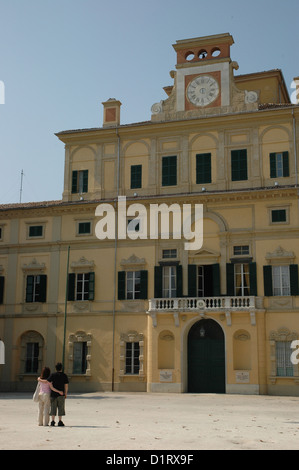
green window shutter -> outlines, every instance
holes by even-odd
[[[182,269],[182,265],[178,265],[177,268],[177,283],[176,296],[178,297],[182,297],[183,293],[183,282],[182,278],[183,276]]]
[[[124,271],[119,271],[118,274],[118,300],[125,300],[126,298],[126,272]]]
[[[140,298],[143,299],[147,299],[148,297],[148,271],[146,270],[141,270],[140,273]]]
[[[73,193],[77,193],[78,191],[78,170],[77,172],[76,170],[72,172],[72,190],[71,192]]]
[[[70,301],[74,301],[75,299],[75,288],[76,274],[74,273],[70,273],[68,279],[68,300]]]
[[[39,298],[39,302],[46,302],[47,288],[47,275],[40,275],[40,289]]]
[[[198,184],[211,183],[211,156],[210,152],[205,154],[197,154],[196,157],[196,183]]]
[[[230,263],[227,263],[226,266],[226,278],[227,292],[227,296],[233,296],[235,295],[234,288],[234,264]]]
[[[191,297],[197,297],[197,284],[196,280],[197,270],[197,266],[195,265],[188,265],[188,296]]]
[[[272,266],[268,265],[264,266],[263,267],[264,285],[264,295],[267,296],[273,296],[272,277]]]
[[[89,300],[92,301],[94,300],[95,282],[95,274],[94,272],[90,272],[89,275]]]
[[[131,189],[137,189],[142,187],[142,165],[132,165],[131,168]]]
[[[257,283],[256,266],[256,262],[252,262],[250,263],[249,264],[250,282],[250,295],[253,296],[257,296]]]
[[[87,193],[88,191],[88,170],[84,170],[83,173],[83,186],[82,191],[83,193]]]
[[[235,150],[231,151],[231,173],[232,181],[248,180],[247,171],[247,152],[246,148],[241,150]]]
[[[162,186],[167,186],[176,185],[177,183],[177,156],[168,156],[162,158]]]
[[[221,295],[220,290],[221,292],[220,283],[220,265],[217,263],[212,265],[213,279],[213,296],[219,296]]]
[[[34,277],[33,275],[29,275],[27,276],[26,285],[26,302],[33,302],[33,291]]]
[[[4,276],[0,276],[0,304],[3,304],[4,296],[4,284],[5,280]]]
[[[290,285],[291,295],[295,296],[299,295],[298,273],[298,265],[294,264],[291,264],[290,267]]]
[[[270,178],[276,178],[276,154],[274,153],[270,153]]]
[[[163,276],[163,270],[162,266],[155,266],[154,271],[154,297],[157,298],[161,298],[162,296]]]
[[[283,175],[284,177],[288,177],[289,175],[289,153],[287,152],[283,152]]]

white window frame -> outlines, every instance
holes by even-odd
[[[167,265],[169,266],[163,266],[163,297],[166,298],[171,298],[176,297],[177,287],[177,270],[176,266],[172,266]]]
[[[141,289],[141,283],[140,285],[141,279],[141,272],[139,271],[127,271],[126,274],[126,299],[129,300],[133,300],[140,299]],[[139,291],[138,288],[138,280],[139,282]]]
[[[76,273],[75,286],[75,299],[76,301],[80,301],[89,300],[89,272],[85,273],[86,272],[82,273]],[[82,283],[82,291],[78,293],[78,283]],[[79,281],[78,277],[82,275],[82,280],[80,279]],[[86,276],[88,276],[88,279],[86,279]],[[87,297],[86,299],[85,297],[85,293]],[[85,291],[86,287],[87,285],[87,291],[86,289]]]
[[[276,266],[272,266],[272,280],[273,296],[290,296],[291,294],[290,277],[290,269],[289,265],[274,265]]]
[[[249,263],[235,263],[234,266],[234,282],[235,296],[249,296],[250,294],[250,278]],[[241,282],[238,286],[237,279],[238,276],[241,276]],[[237,272],[237,267],[239,267],[240,265],[240,270],[241,271]],[[248,285],[246,285],[246,277],[248,281]],[[237,293],[238,290],[241,290],[241,293]]]

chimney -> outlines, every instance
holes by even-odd
[[[114,98],[111,98],[107,101],[102,103],[104,108],[103,125],[103,127],[115,127],[119,125],[120,123],[120,108],[122,103]]]

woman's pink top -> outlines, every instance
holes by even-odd
[[[48,383],[39,382],[40,384],[40,393],[39,391],[40,395],[42,393],[50,394],[51,390],[51,389]]]

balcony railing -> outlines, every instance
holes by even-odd
[[[158,312],[193,311],[213,311],[236,310],[249,310],[255,308],[255,296],[236,296],[232,297],[206,297],[200,298],[196,297],[176,298],[159,298],[149,299],[149,312]]]

